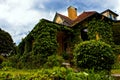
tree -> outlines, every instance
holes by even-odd
[[[15,49],[13,41],[9,33],[5,31],[0,29],[0,54],[4,56],[5,56],[10,53],[14,52]]]

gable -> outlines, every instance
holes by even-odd
[[[63,21],[60,16],[56,16],[55,20],[53,21],[60,24],[64,23],[63,22]]]

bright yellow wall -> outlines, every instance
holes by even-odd
[[[55,21],[55,22],[60,24],[64,22],[63,21],[58,15]]]

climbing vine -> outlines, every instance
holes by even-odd
[[[30,52],[30,48],[34,53],[34,54],[38,54],[40,53],[48,55],[55,53],[56,53],[56,51],[58,47],[57,39],[57,35],[58,31],[61,31],[66,32],[66,30],[69,35],[72,31],[71,29],[66,26],[57,24],[43,19],[41,20],[40,21],[28,35],[20,44],[18,47],[20,47],[23,51],[25,49],[24,53],[25,51],[25,53]],[[23,45],[25,47],[23,50]]]
[[[57,36],[58,32],[62,31],[63,32],[64,32],[69,35],[70,34],[72,34],[70,33],[74,31],[72,30],[66,26],[54,23],[47,20],[42,19],[34,28],[22,41],[18,46],[18,52],[20,52],[21,56],[19,61],[22,62],[26,62],[26,64],[21,64],[25,66],[26,65],[29,65],[29,60],[32,64],[33,62],[33,65],[39,66],[43,64],[46,62],[48,57],[54,54],[54,56],[57,52],[57,48],[58,50],[59,45],[57,41]],[[23,58],[24,56],[24,60]],[[28,64],[27,63],[28,61]],[[38,64],[39,62],[39,65]]]
[[[100,40],[110,44],[114,43],[113,42],[113,36],[112,27],[112,23],[109,21],[102,20],[96,19],[94,18],[93,20],[89,22],[86,26],[88,27],[88,33],[89,39],[96,39],[96,35],[98,34]]]

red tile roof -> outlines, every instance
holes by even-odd
[[[72,20],[68,17],[58,13],[56,14],[58,15],[65,21],[63,22],[67,22],[69,26],[72,26],[82,21],[95,14],[96,13],[98,12],[94,11],[90,11],[88,12],[84,12],[78,16],[75,20]]]
[[[73,25],[78,23],[82,21],[95,14],[96,13],[98,12],[94,11],[90,11],[88,12],[84,12],[77,17],[73,22]]]

